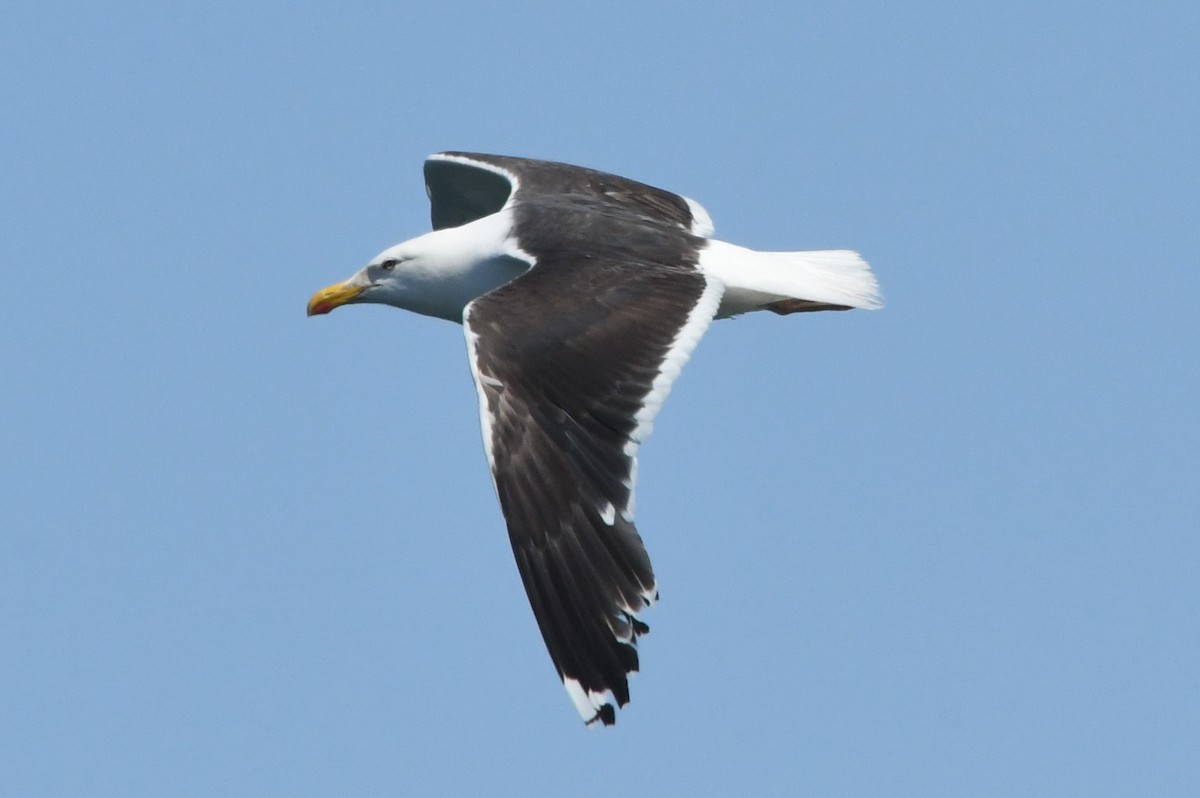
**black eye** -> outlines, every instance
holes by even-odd
[[[390,259],[383,261],[380,265],[381,270],[389,271],[393,270],[398,263],[398,259]]]

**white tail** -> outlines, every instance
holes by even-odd
[[[821,308],[800,306],[805,303],[877,310],[883,304],[878,284],[869,266],[858,253],[848,250],[831,250],[784,252],[759,252],[717,240],[710,240],[700,255],[699,264],[704,272],[725,284],[726,290],[718,315],[724,317],[781,304],[786,310],[771,308],[781,312]],[[790,304],[781,300],[801,300],[799,304]]]

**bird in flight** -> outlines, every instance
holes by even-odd
[[[352,277],[316,292],[307,305],[311,317],[354,303],[380,303],[462,324],[478,396],[484,448],[522,582],[554,666],[585,723],[614,724],[617,709],[629,701],[628,675],[638,670],[637,640],[649,630],[640,615],[659,597],[655,575],[634,521],[637,455],[670,388],[712,320],[760,310],[783,314],[882,306],[877,282],[863,258],[849,250],[761,252],[716,240],[709,214],[694,200],[629,179],[561,162],[447,151],[427,158],[424,171],[434,231],[385,249]]]

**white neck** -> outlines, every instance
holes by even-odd
[[[397,275],[398,290],[388,292],[382,301],[411,311],[461,323],[463,310],[471,300],[508,282],[527,270],[532,263],[515,245],[510,236],[512,222],[511,213],[503,211],[461,226],[431,232],[405,243],[403,248],[421,254],[404,265],[402,273]]]

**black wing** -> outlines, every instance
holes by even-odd
[[[550,656],[585,721],[614,722],[615,708],[629,701],[627,674],[638,669],[637,638],[649,629],[635,616],[657,597],[655,575],[632,518],[637,449],[676,376],[715,313],[722,289],[695,270],[691,238],[672,227],[636,224],[597,213],[569,212],[560,207],[526,209],[518,223],[522,246],[538,258],[534,269],[468,305],[465,324],[481,405],[485,445],[518,568]],[[585,242],[608,242],[602,250]]]
[[[430,203],[433,229],[458,226],[501,210],[511,200],[523,203],[528,196],[543,200],[554,197],[573,198],[585,202],[600,203],[631,218],[639,218],[655,223],[667,223],[701,235],[711,233],[711,223],[699,205],[671,192],[604,172],[557,162],[504,156],[446,151],[429,157],[423,167]]]

